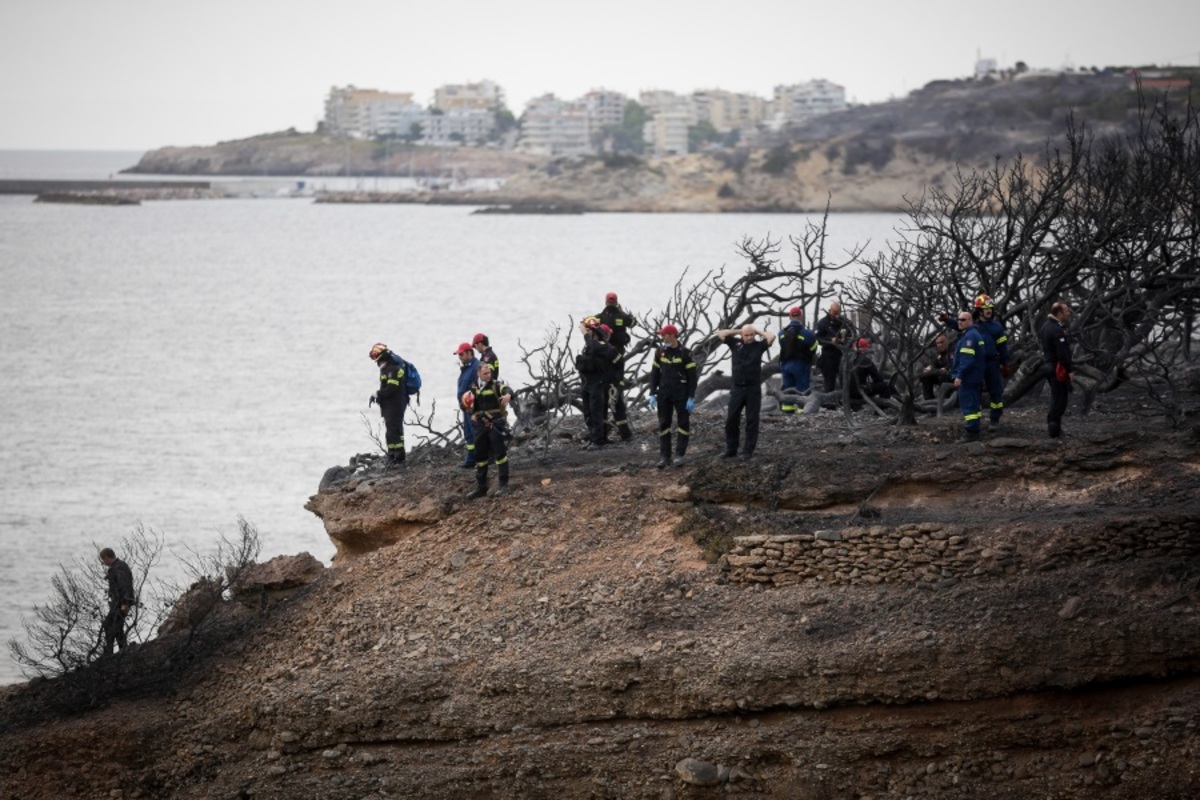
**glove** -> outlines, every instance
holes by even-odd
[[[1011,367],[1007,364],[1002,364],[1000,370],[1001,374],[1003,378],[1008,379],[1011,374]]]
[[[1058,382],[1069,383],[1071,379],[1066,367],[1061,363],[1057,363],[1055,370],[1055,377]]]
[[[693,411],[695,406],[695,402],[694,398],[689,398],[686,403],[686,408],[689,413]]]
[[[376,395],[372,394],[369,399],[369,403],[368,404],[369,408],[373,406],[377,401]]]
[[[649,406],[651,410],[657,410],[657,399],[655,395],[650,395],[648,400]]]
[[[938,321],[944,323],[948,323],[950,319],[950,315],[947,313],[940,313],[937,318]]]

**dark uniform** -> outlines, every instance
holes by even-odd
[[[831,392],[835,390],[842,357],[841,345],[845,340],[848,334],[848,325],[842,316],[834,317],[827,314],[819,322],[815,332],[817,339],[821,345],[821,351],[818,363],[823,376],[824,392]]]
[[[462,467],[475,467],[475,430],[471,413],[464,409],[462,413],[462,426],[466,452]],[[457,383],[457,396],[460,400],[465,393],[470,390],[477,375],[480,362],[477,358],[473,358],[465,364],[460,364],[461,370]]]
[[[493,378],[498,378],[500,369],[499,360],[494,351],[489,345],[485,345],[483,351],[479,354],[478,359],[481,363],[485,363],[491,366],[493,371]]]
[[[690,437],[690,419],[689,402],[693,401],[698,383],[697,365],[689,350],[681,344],[672,347],[661,346],[656,352],[652,365],[650,379],[650,395],[656,398],[660,440],[660,455],[668,465],[672,460],[672,415],[678,436],[675,446],[675,454],[681,458],[686,454]]]
[[[1043,365],[1043,372],[1050,386],[1051,400],[1047,417],[1049,437],[1054,438],[1061,436],[1061,421],[1067,408],[1071,383],[1070,373],[1072,368],[1070,342],[1065,326],[1056,318],[1051,315],[1043,324],[1039,332],[1042,349]]]
[[[922,372],[921,379],[923,397],[927,400],[934,399],[935,387],[940,384],[952,380],[950,372],[952,364],[952,352],[948,349],[944,351],[935,350],[926,371]]]
[[[581,397],[590,446],[602,446],[606,441],[606,429],[605,406],[608,390],[608,382],[612,376],[615,362],[618,357],[616,350],[605,340],[602,333],[596,329],[589,329],[583,336],[583,349],[576,359],[576,366],[581,378]]]
[[[951,373],[953,378],[961,381],[958,390],[958,402],[963,415],[967,440],[978,440],[981,422],[981,405],[987,345],[985,337],[973,324],[963,332],[956,344],[955,356]]]
[[[795,394],[809,394],[811,382],[811,372],[818,348],[816,334],[803,326],[799,320],[793,320],[781,330],[778,337],[780,345],[781,385],[782,394],[780,410],[784,413],[796,413]]]
[[[985,361],[984,381],[990,404],[990,420],[993,425],[999,422],[1004,409],[1003,394],[1003,373],[1009,362],[1008,339],[1003,323],[994,316],[989,320],[984,320],[981,316],[976,318],[975,326],[993,342]]]
[[[119,558],[107,565],[106,577],[108,588],[109,609],[103,624],[105,655],[113,655],[114,643],[123,651],[127,645],[126,626],[125,622],[128,610],[135,604],[135,598],[132,572],[128,565]]]
[[[609,338],[609,343],[615,350],[617,355],[611,370],[607,406],[611,406],[613,422],[622,441],[627,441],[632,438],[623,391],[624,381],[625,350],[630,341],[630,330],[635,324],[634,318],[618,306],[609,304],[597,316],[601,323],[608,326],[612,332]]]
[[[851,366],[851,371],[853,378],[851,389],[851,396],[858,398],[865,396],[887,399],[892,396],[892,387],[866,352],[855,353]]]
[[[476,383],[473,389],[474,400],[471,413],[475,431],[475,443],[476,489],[472,496],[480,497],[486,494],[489,461],[493,461],[498,467],[500,490],[506,489],[509,481],[509,464],[507,454],[507,444],[510,434],[507,423],[507,409],[500,399],[506,395],[511,398],[511,389],[494,377],[484,384]]]
[[[408,404],[408,395],[405,386],[405,368],[403,362],[389,350],[385,352],[378,362],[380,373],[380,386],[375,396],[385,425],[385,434],[388,464],[395,465],[403,463],[405,459],[404,429],[403,424],[404,414]]]
[[[725,341],[731,352],[733,386],[730,393],[728,411],[725,425],[726,457],[732,457],[738,453],[742,412],[745,411],[746,425],[746,435],[742,455],[747,458],[753,455],[757,443],[761,406],[762,358],[770,346],[766,341],[758,340],[746,343],[735,333]]]

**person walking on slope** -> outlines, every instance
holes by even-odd
[[[369,405],[378,403],[385,426],[385,438],[387,450],[387,467],[394,468],[401,466],[405,460],[405,449],[403,419],[408,403],[408,396],[405,384],[405,368],[403,360],[396,356],[384,343],[377,343],[371,348],[370,356],[379,368],[379,389],[371,396]]]
[[[122,652],[127,646],[126,617],[136,603],[132,572],[127,563],[117,557],[111,548],[106,547],[99,551],[99,558],[106,568],[107,591],[109,610],[103,622],[104,646],[103,655],[112,655],[114,651],[114,642]]]
[[[477,352],[480,362],[489,364],[492,368],[493,374],[496,378],[499,378],[500,367],[499,360],[491,346],[488,337],[482,333],[476,333],[472,340],[472,345]]]
[[[1061,421],[1066,411],[1072,384],[1073,375],[1070,340],[1066,328],[1071,316],[1071,310],[1066,303],[1056,302],[1051,307],[1049,316],[1040,329],[1039,334],[1042,350],[1043,372],[1049,384],[1051,400],[1047,416],[1048,431],[1050,438],[1058,438],[1062,435]]]
[[[975,442],[980,439],[981,403],[987,345],[984,335],[976,328],[971,312],[963,311],[957,315],[957,323],[961,333],[957,343],[951,372],[958,395],[958,401],[963,414],[965,432],[962,441]]]
[[[816,337],[821,345],[821,351],[818,363],[823,376],[823,388],[826,393],[833,392],[836,387],[842,356],[841,346],[847,341],[849,334],[849,325],[842,316],[842,308],[840,302],[835,300],[830,304],[828,312],[819,322],[815,332]]]
[[[608,341],[616,352],[616,359],[610,371],[610,382],[606,407],[611,405],[613,422],[622,441],[628,441],[632,438],[623,391],[624,385],[624,369],[626,348],[630,341],[630,330],[636,323],[633,316],[619,306],[617,293],[609,292],[605,298],[605,307],[597,316],[603,326],[608,326],[611,332]]]
[[[780,410],[786,414],[794,414],[797,410],[796,395],[805,395],[810,392],[812,367],[818,350],[818,343],[815,333],[803,326],[803,309],[797,305],[788,311],[789,323],[779,332],[781,375],[781,399]]]
[[[999,425],[1004,406],[1003,394],[1004,390],[1004,380],[1010,375],[1008,339],[1003,322],[995,316],[994,303],[988,294],[981,294],[974,299],[975,327],[993,343],[985,360],[984,382],[989,399],[989,427],[994,428]]]
[[[456,397],[460,398],[471,389],[472,384],[478,373],[479,361],[475,356],[475,352],[470,344],[464,342],[459,345],[454,354],[458,357],[460,368],[460,374],[457,383]],[[466,451],[464,460],[460,466],[464,468],[475,468],[475,455],[474,426],[471,413],[464,408],[462,412],[462,428]]]
[[[459,398],[462,408],[471,414],[475,432],[475,452],[476,488],[468,495],[468,499],[481,498],[487,494],[489,461],[497,465],[499,476],[497,496],[507,493],[509,482],[509,460],[507,454],[507,444],[510,434],[507,424],[507,410],[512,398],[511,389],[496,378],[490,365],[482,362],[478,368],[477,382]]]
[[[730,392],[725,428],[725,458],[734,458],[738,453],[742,412],[745,411],[745,440],[741,454],[744,460],[750,459],[755,451],[759,430],[762,390],[762,358],[776,338],[774,334],[759,330],[750,323],[739,329],[724,329],[717,331],[716,336],[730,348],[733,386]]]
[[[698,377],[697,365],[689,350],[679,342],[679,330],[675,325],[666,324],[656,332],[662,339],[662,345],[657,349],[652,363],[649,387],[649,403],[652,410],[657,410],[659,428],[660,460],[657,466],[660,470],[672,464],[672,415],[675,420],[676,439],[674,464],[683,465],[690,438],[690,414],[694,408]]]

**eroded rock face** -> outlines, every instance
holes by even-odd
[[[0,716],[0,785],[21,797],[93,796],[119,789],[126,795],[296,797],[710,797],[735,792],[775,798],[907,797],[1088,798],[1192,797],[1200,786],[1200,621],[1195,542],[1200,536],[1200,458],[1188,438],[1146,432],[1140,419],[1107,430],[1044,447],[1041,413],[1011,410],[1003,447],[982,446],[977,456],[938,442],[957,433],[955,423],[844,435],[843,422],[819,417],[802,429],[766,417],[756,460],[733,467],[694,441],[687,468],[661,472],[631,449],[564,454],[541,466],[513,451],[514,492],[470,504],[458,499],[471,481],[448,461],[373,480],[370,492],[345,483],[310,500],[344,529],[387,527],[388,510],[437,501],[439,515],[383,546],[353,554],[191,676],[170,699],[115,703],[102,713],[21,726]],[[703,557],[708,546],[743,558],[765,580],[744,579]],[[786,489],[812,486],[803,508],[780,499]],[[697,413],[695,429],[718,424]]]
[[[336,546],[335,563],[396,543],[445,518],[448,514],[448,498],[431,494],[414,494],[406,490],[404,481],[397,477],[388,479],[354,479],[330,486],[310,499],[305,508],[321,518],[328,534]]]

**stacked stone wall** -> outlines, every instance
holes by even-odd
[[[934,589],[946,588],[971,577],[1011,575],[1034,569],[1052,569],[1062,564],[1084,562],[1100,563],[1152,557],[1200,558],[1200,520],[1189,515],[1170,518],[1141,517],[1115,521],[1100,528],[1073,525],[1066,529],[1016,528],[1007,535],[971,533],[966,526],[923,523],[894,527],[875,525],[783,535],[755,535],[734,537],[732,550],[721,558],[721,568],[728,581],[780,585],[814,582],[829,585],[914,584]]]

